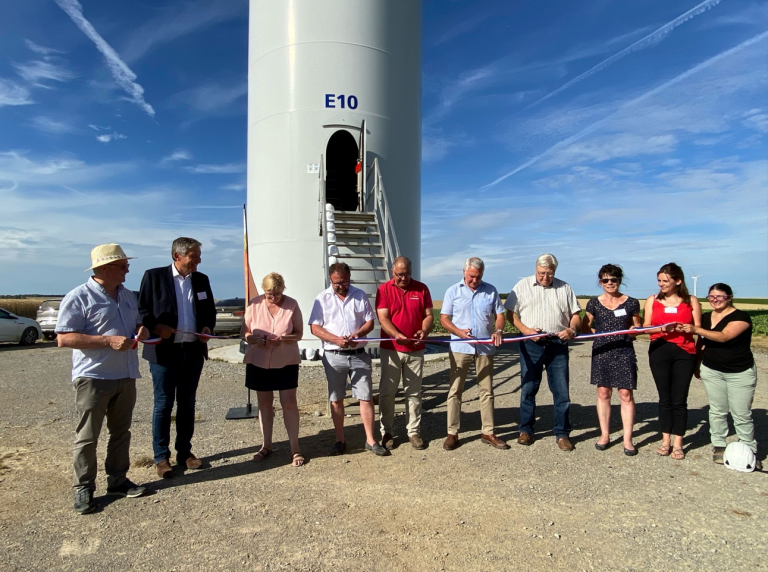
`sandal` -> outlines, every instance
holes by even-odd
[[[255,462],[260,462],[265,460],[271,455],[273,451],[264,447],[263,447],[254,455],[252,460]]]
[[[305,461],[305,459],[302,453],[298,452],[293,454],[292,466],[295,467],[300,467],[304,465]]]
[[[685,458],[685,454],[684,450],[681,448],[679,449],[674,449],[671,455],[672,458],[676,460],[684,460]]]
[[[661,456],[670,456],[673,450],[673,448],[671,445],[667,446],[661,445],[656,451],[657,454]]]

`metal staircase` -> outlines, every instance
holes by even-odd
[[[400,253],[377,158],[366,176],[365,192],[360,201],[361,211],[337,211],[325,199],[322,159],[321,164],[319,203],[319,232],[323,239],[325,286],[329,287],[328,267],[335,262],[346,262],[352,270],[351,283],[366,292],[369,298],[374,299],[379,286],[390,279],[389,269]]]

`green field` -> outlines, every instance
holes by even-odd
[[[762,336],[768,336],[768,310],[745,310],[751,317],[753,324],[753,335]],[[449,333],[440,325],[440,310],[434,309],[433,312],[435,320],[434,333],[445,334]],[[507,321],[504,331],[506,333],[518,333],[520,332]],[[748,303],[746,301],[742,303]],[[706,313],[708,310],[704,310]]]

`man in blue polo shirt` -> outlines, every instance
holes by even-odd
[[[484,264],[481,259],[473,257],[466,260],[463,272],[463,280],[449,288],[445,294],[441,311],[441,325],[451,333],[452,340],[469,339],[491,339],[493,344],[472,344],[458,341],[452,342],[449,355],[451,368],[450,375],[451,385],[447,400],[447,413],[448,435],[442,446],[447,450],[453,450],[458,445],[462,395],[465,381],[470,365],[474,362],[478,382],[482,431],[481,441],[500,449],[509,449],[508,445],[494,434],[493,356],[501,342],[505,319],[504,308],[495,287],[482,281]]]
[[[146,339],[150,333],[141,324],[136,297],[122,285],[129,270],[128,258],[118,244],[105,244],[93,249],[91,255],[93,276],[85,283],[67,294],[60,305],[56,329],[58,346],[73,348],[72,380],[76,394],[76,409],[79,416],[73,452],[75,499],[74,508],[78,514],[92,513],[97,508],[93,498],[97,469],[96,446],[105,417],[109,433],[105,465],[107,476],[107,495],[123,497],[140,497],[146,492],[145,488],[134,484],[126,476],[129,466],[130,429],[136,397],[135,379],[140,377],[136,341]]]

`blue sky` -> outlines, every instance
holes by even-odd
[[[687,275],[700,274],[699,293],[714,281],[728,281],[740,296],[768,296],[768,33],[766,0],[533,2],[424,0],[423,83],[422,276],[439,299],[447,286],[459,279],[463,258],[480,255],[487,263],[486,279],[507,292],[520,276],[532,274],[535,256],[550,251],[560,259],[558,274],[582,293],[596,293],[595,272],[605,262],[622,264],[628,276],[626,291],[638,297],[654,293],[656,269],[670,260],[683,265]],[[92,245],[115,240],[136,257],[127,285],[136,288],[144,269],[168,263],[171,239],[190,234],[204,242],[202,270],[210,275],[218,298],[241,293],[242,227],[240,206],[245,202],[248,3],[244,0],[125,2],[85,0],[0,0],[0,206],[0,293],[63,293],[82,281]]]

